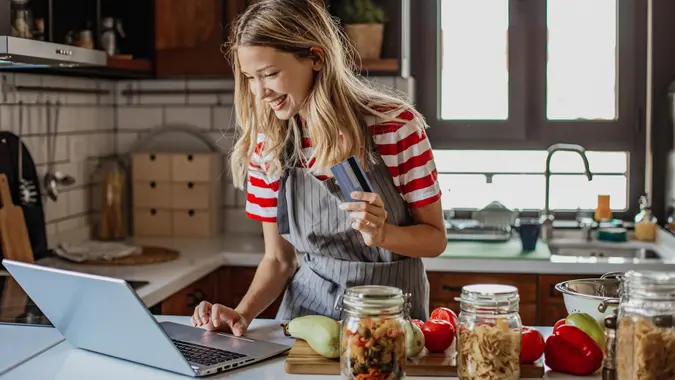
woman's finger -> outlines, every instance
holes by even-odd
[[[198,310],[199,318],[203,324],[205,324],[209,322],[209,317],[208,313],[210,313],[212,305],[209,302],[203,301],[197,306]]]
[[[369,234],[367,235],[377,236],[379,232],[380,229],[364,221],[360,220],[355,220],[352,224],[353,228],[359,231],[363,234]]]
[[[353,219],[366,221],[372,225],[378,227],[382,225],[384,221],[384,218],[378,216],[370,213],[368,212],[359,211],[357,212],[351,212],[350,215]]]
[[[366,192],[359,192],[357,191],[350,194],[353,199],[365,201],[371,204],[379,207],[383,207],[384,205],[382,200],[378,193]]]
[[[386,215],[386,211],[383,207],[379,207],[375,205],[363,202],[348,202],[342,203],[339,207],[340,209],[348,211],[366,211],[372,214],[380,216]]]

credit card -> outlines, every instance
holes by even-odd
[[[357,159],[353,156],[342,162],[332,167],[331,166],[331,171],[346,199],[349,202],[355,201],[350,195],[353,191],[372,192],[372,188],[366,176]]]

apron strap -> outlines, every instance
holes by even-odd
[[[285,167],[286,163],[290,162],[290,159],[293,153],[294,146],[293,145],[293,140],[294,136],[290,136],[292,138],[288,140],[284,148],[283,163],[284,169],[279,180],[279,188],[277,196],[277,221],[278,231],[280,235],[286,235],[290,234],[290,228],[288,210],[288,204],[286,192],[286,185],[290,169]],[[292,129],[291,134],[294,134],[295,128]]]

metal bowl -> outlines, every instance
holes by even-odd
[[[612,315],[619,301],[620,289],[620,280],[616,278],[593,278],[591,279],[580,279],[565,281],[557,284],[554,288],[563,294],[564,303],[566,307],[568,314],[575,313],[587,313],[597,320],[602,325],[604,325],[604,317]]]

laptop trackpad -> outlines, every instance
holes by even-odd
[[[171,322],[162,322],[160,324],[170,338],[177,340],[215,348],[252,356],[257,356],[264,355],[266,350],[265,347],[269,346],[267,342],[254,340],[246,337],[236,337],[230,334],[213,332],[209,332],[204,329]]]

